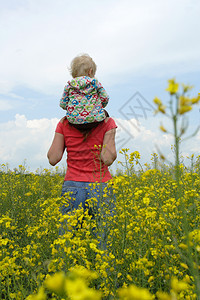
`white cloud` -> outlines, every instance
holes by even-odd
[[[0,123],[0,163],[8,163],[12,168],[22,164],[24,160],[27,160],[27,163],[32,170],[36,170],[39,166],[45,167],[49,167],[46,155],[52,139],[58,119],[49,119],[29,120],[23,115],[16,114],[14,121],[10,121],[6,123]]]
[[[186,142],[185,140],[185,144],[187,145],[188,150],[190,150],[190,153],[197,153],[197,155],[200,155],[200,130],[199,130],[195,137],[194,139],[193,137],[193,141],[191,144],[191,139],[188,139]]]
[[[1,64],[0,77],[11,88],[18,84],[22,84],[49,94],[59,92],[69,75],[66,67],[75,55],[82,52],[87,52],[96,60],[98,67],[97,76],[104,77],[107,82],[115,83],[117,77],[120,81],[124,74],[153,74],[166,72],[171,73],[186,72],[199,70],[200,52],[200,41],[195,30],[200,26],[199,12],[200,8],[199,1],[184,0],[154,1],[143,0],[139,2],[127,0],[93,2],[90,0],[82,1],[48,0],[37,1],[36,0],[20,1],[18,6],[2,8],[0,14],[0,26],[5,29],[0,35],[1,40],[0,59]]]
[[[163,133],[159,128],[161,122],[164,122],[166,128],[168,129],[172,127],[172,121],[166,118],[163,121],[163,116],[159,115],[155,118],[149,115],[147,120],[141,119],[139,123],[133,119],[128,120],[116,119],[115,120],[118,126],[116,138],[116,144],[118,151],[122,148],[130,148],[129,153],[134,151],[138,151],[141,155],[141,162],[143,163],[150,162],[151,156],[154,152],[165,156],[167,162],[175,163],[175,154],[173,148],[175,143],[173,134]],[[180,146],[180,154],[185,158],[194,154],[195,156],[199,155],[200,143],[200,132],[192,138],[182,142]],[[189,127],[186,136],[190,134],[189,132],[194,131]],[[118,153],[118,160],[122,160],[122,156]]]
[[[28,120],[26,116],[17,114],[14,120],[0,125],[0,164],[4,163],[4,164],[8,163],[11,168],[18,167],[19,164],[23,164],[25,159],[29,168],[33,171],[41,167],[44,168],[50,168],[46,155],[52,141],[57,122],[60,121],[56,118],[50,119],[40,119]],[[150,162],[151,154],[154,152],[158,152],[155,145],[159,146],[160,151],[165,155],[167,159],[173,161],[173,154],[171,150],[171,146],[173,143],[173,139],[168,135],[161,133],[159,129],[155,130],[155,124],[150,122],[148,127],[140,124],[140,132],[132,124],[138,125],[135,120],[129,120],[115,119],[118,126],[116,138],[116,144],[118,151],[122,148],[129,148],[130,152],[137,151],[141,152],[142,163]],[[197,153],[200,148],[200,134],[193,138],[193,147],[190,147],[190,143],[185,144],[183,148],[184,153],[188,154]],[[59,166],[65,166],[66,153],[59,164]],[[118,153],[118,160],[123,160],[122,156]]]

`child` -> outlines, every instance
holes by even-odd
[[[97,79],[94,78],[96,71],[96,65],[90,56],[86,54],[75,57],[71,63],[71,74],[74,79],[68,82],[64,89],[63,95],[60,101],[60,105],[63,109],[67,110],[66,116],[70,124],[74,126],[79,129],[84,128],[90,128],[95,127],[100,122],[104,120],[108,114],[103,108],[106,106],[109,100],[109,97],[105,90]]]

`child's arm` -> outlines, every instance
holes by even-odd
[[[100,97],[103,108],[107,106],[105,105],[107,105],[109,100],[109,96],[103,87],[100,82],[97,81],[96,83],[98,94],[99,98]]]
[[[61,107],[66,110],[67,105],[69,101],[69,96],[68,98],[69,93],[68,95],[69,84],[67,84],[64,89],[64,91],[61,99],[60,100],[60,107]]]

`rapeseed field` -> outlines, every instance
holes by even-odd
[[[57,168],[53,171],[45,169],[37,173],[28,173],[23,165],[12,171],[4,164],[0,170],[0,299],[26,299],[30,300],[61,299],[84,300],[91,299],[128,299],[139,300],[158,299],[163,300],[186,299],[200,299],[200,166],[200,156],[190,156],[191,164],[186,167],[180,160],[179,147],[180,139],[187,129],[178,126],[178,120],[191,110],[193,105],[199,101],[198,97],[190,99],[184,94],[191,88],[184,85],[181,97],[178,93],[179,85],[172,78],[167,90],[177,103],[175,110],[171,107],[171,117],[174,127],[175,163],[171,165],[166,163],[162,154],[152,153],[152,163],[146,164],[140,169],[140,156],[138,152],[129,153],[128,149],[120,150],[124,157],[122,164],[126,166],[126,170],[115,176],[109,184],[107,189],[102,195],[99,208],[97,210],[95,192],[92,198],[88,200],[88,207],[85,211],[80,205],[79,209],[64,216],[60,213],[59,208],[68,201],[73,201],[73,196],[69,193],[60,198],[63,177]],[[153,99],[157,107],[157,112],[167,115],[167,109],[159,98]],[[160,130],[167,131],[162,124]],[[95,217],[91,212],[95,212]]]

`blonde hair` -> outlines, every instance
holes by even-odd
[[[88,54],[83,54],[76,57],[72,60],[70,68],[70,72],[73,78],[81,76],[89,76],[89,74],[92,70],[92,75],[94,76],[96,72],[97,67],[95,63],[92,59]]]

